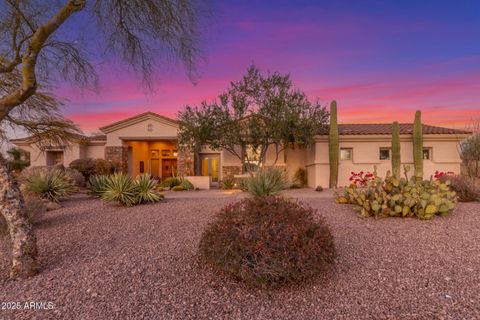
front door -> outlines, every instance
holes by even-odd
[[[173,176],[173,174],[177,174],[177,159],[162,159],[162,177],[163,179],[168,178]]]
[[[159,159],[151,159],[151,175],[154,177],[158,178],[159,176]]]
[[[210,180],[212,185],[214,186],[218,186],[219,182],[220,163],[219,159],[219,155],[202,155],[201,158],[201,172],[202,176],[210,176],[211,180]]]

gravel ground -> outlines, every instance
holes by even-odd
[[[313,191],[296,190],[286,196],[305,195],[304,201],[317,208],[330,224],[335,240],[338,256],[334,270],[299,286],[269,291],[249,288],[198,264],[196,254],[201,232],[219,207],[245,195],[214,192],[167,194],[167,201],[159,204],[122,208],[81,196],[66,201],[62,209],[48,212],[36,227],[40,252],[41,273],[33,279],[1,282],[0,298],[2,308],[11,307],[5,302],[21,302],[23,308],[26,301],[53,302],[53,310],[0,310],[0,319],[321,319],[480,319],[480,203],[460,204],[452,215],[427,221],[394,218],[375,221],[357,217],[350,206],[336,205],[330,198],[316,197]],[[0,276],[6,277],[8,268],[8,249],[6,241],[0,241]]]

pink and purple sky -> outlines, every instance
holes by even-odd
[[[434,1],[396,1],[367,0],[363,1],[300,1],[216,1],[212,3],[214,18],[203,35],[203,46],[206,62],[199,65],[200,76],[194,86],[181,68],[173,66],[169,69],[158,71],[153,93],[147,92],[142,86],[138,76],[104,62],[99,65],[100,89],[98,94],[65,85],[58,88],[55,94],[66,99],[65,115],[79,124],[85,132],[96,131],[99,127],[142,112],[151,111],[172,117],[187,104],[198,104],[203,100],[212,100],[229,86],[229,82],[240,78],[250,64],[254,63],[264,71],[275,71],[291,74],[295,86],[305,91],[311,99],[317,99],[326,104],[334,98],[339,104],[339,121],[364,123],[397,121],[411,122],[417,109],[423,110],[423,121],[430,124],[460,128],[469,124],[471,120],[480,118],[480,0]]]

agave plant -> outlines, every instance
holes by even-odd
[[[101,194],[101,198],[107,201],[114,201],[118,202],[123,205],[130,206],[137,204],[138,187],[132,178],[125,174],[121,173],[115,173],[108,178],[105,190]]]
[[[285,172],[279,168],[272,167],[260,170],[255,175],[248,179],[247,185],[249,193],[256,197],[275,195],[281,191],[286,188]]]
[[[36,170],[26,177],[26,179],[22,186],[24,192],[37,196],[40,198],[55,202],[59,202],[59,198],[67,196],[75,192],[76,190],[74,183],[66,174],[65,172],[57,169],[52,170],[44,169],[42,170]]]
[[[150,202],[151,203],[158,202],[162,200],[162,195],[156,192],[155,189],[157,184],[157,180],[152,178],[150,174],[143,174],[136,177],[134,182],[136,186],[137,196],[137,203],[146,203]]]
[[[94,176],[90,176],[88,184],[89,186],[90,194],[97,196],[101,196],[101,195],[107,188],[109,177],[106,175],[92,175]]]

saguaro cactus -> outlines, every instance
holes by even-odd
[[[400,131],[399,124],[398,122],[394,122],[392,126],[392,142],[391,146],[392,150],[392,156],[391,160],[392,168],[392,172],[393,176],[399,177],[400,175],[401,160],[400,151]]]
[[[415,114],[415,119],[413,129],[413,154],[414,162],[415,176],[418,179],[423,179],[423,137],[422,130],[421,115],[421,111],[417,110]]]
[[[332,188],[337,187],[338,181],[339,152],[338,130],[337,115],[337,105],[335,100],[331,102],[330,109],[330,120],[329,143],[329,160],[330,170],[329,187]]]

